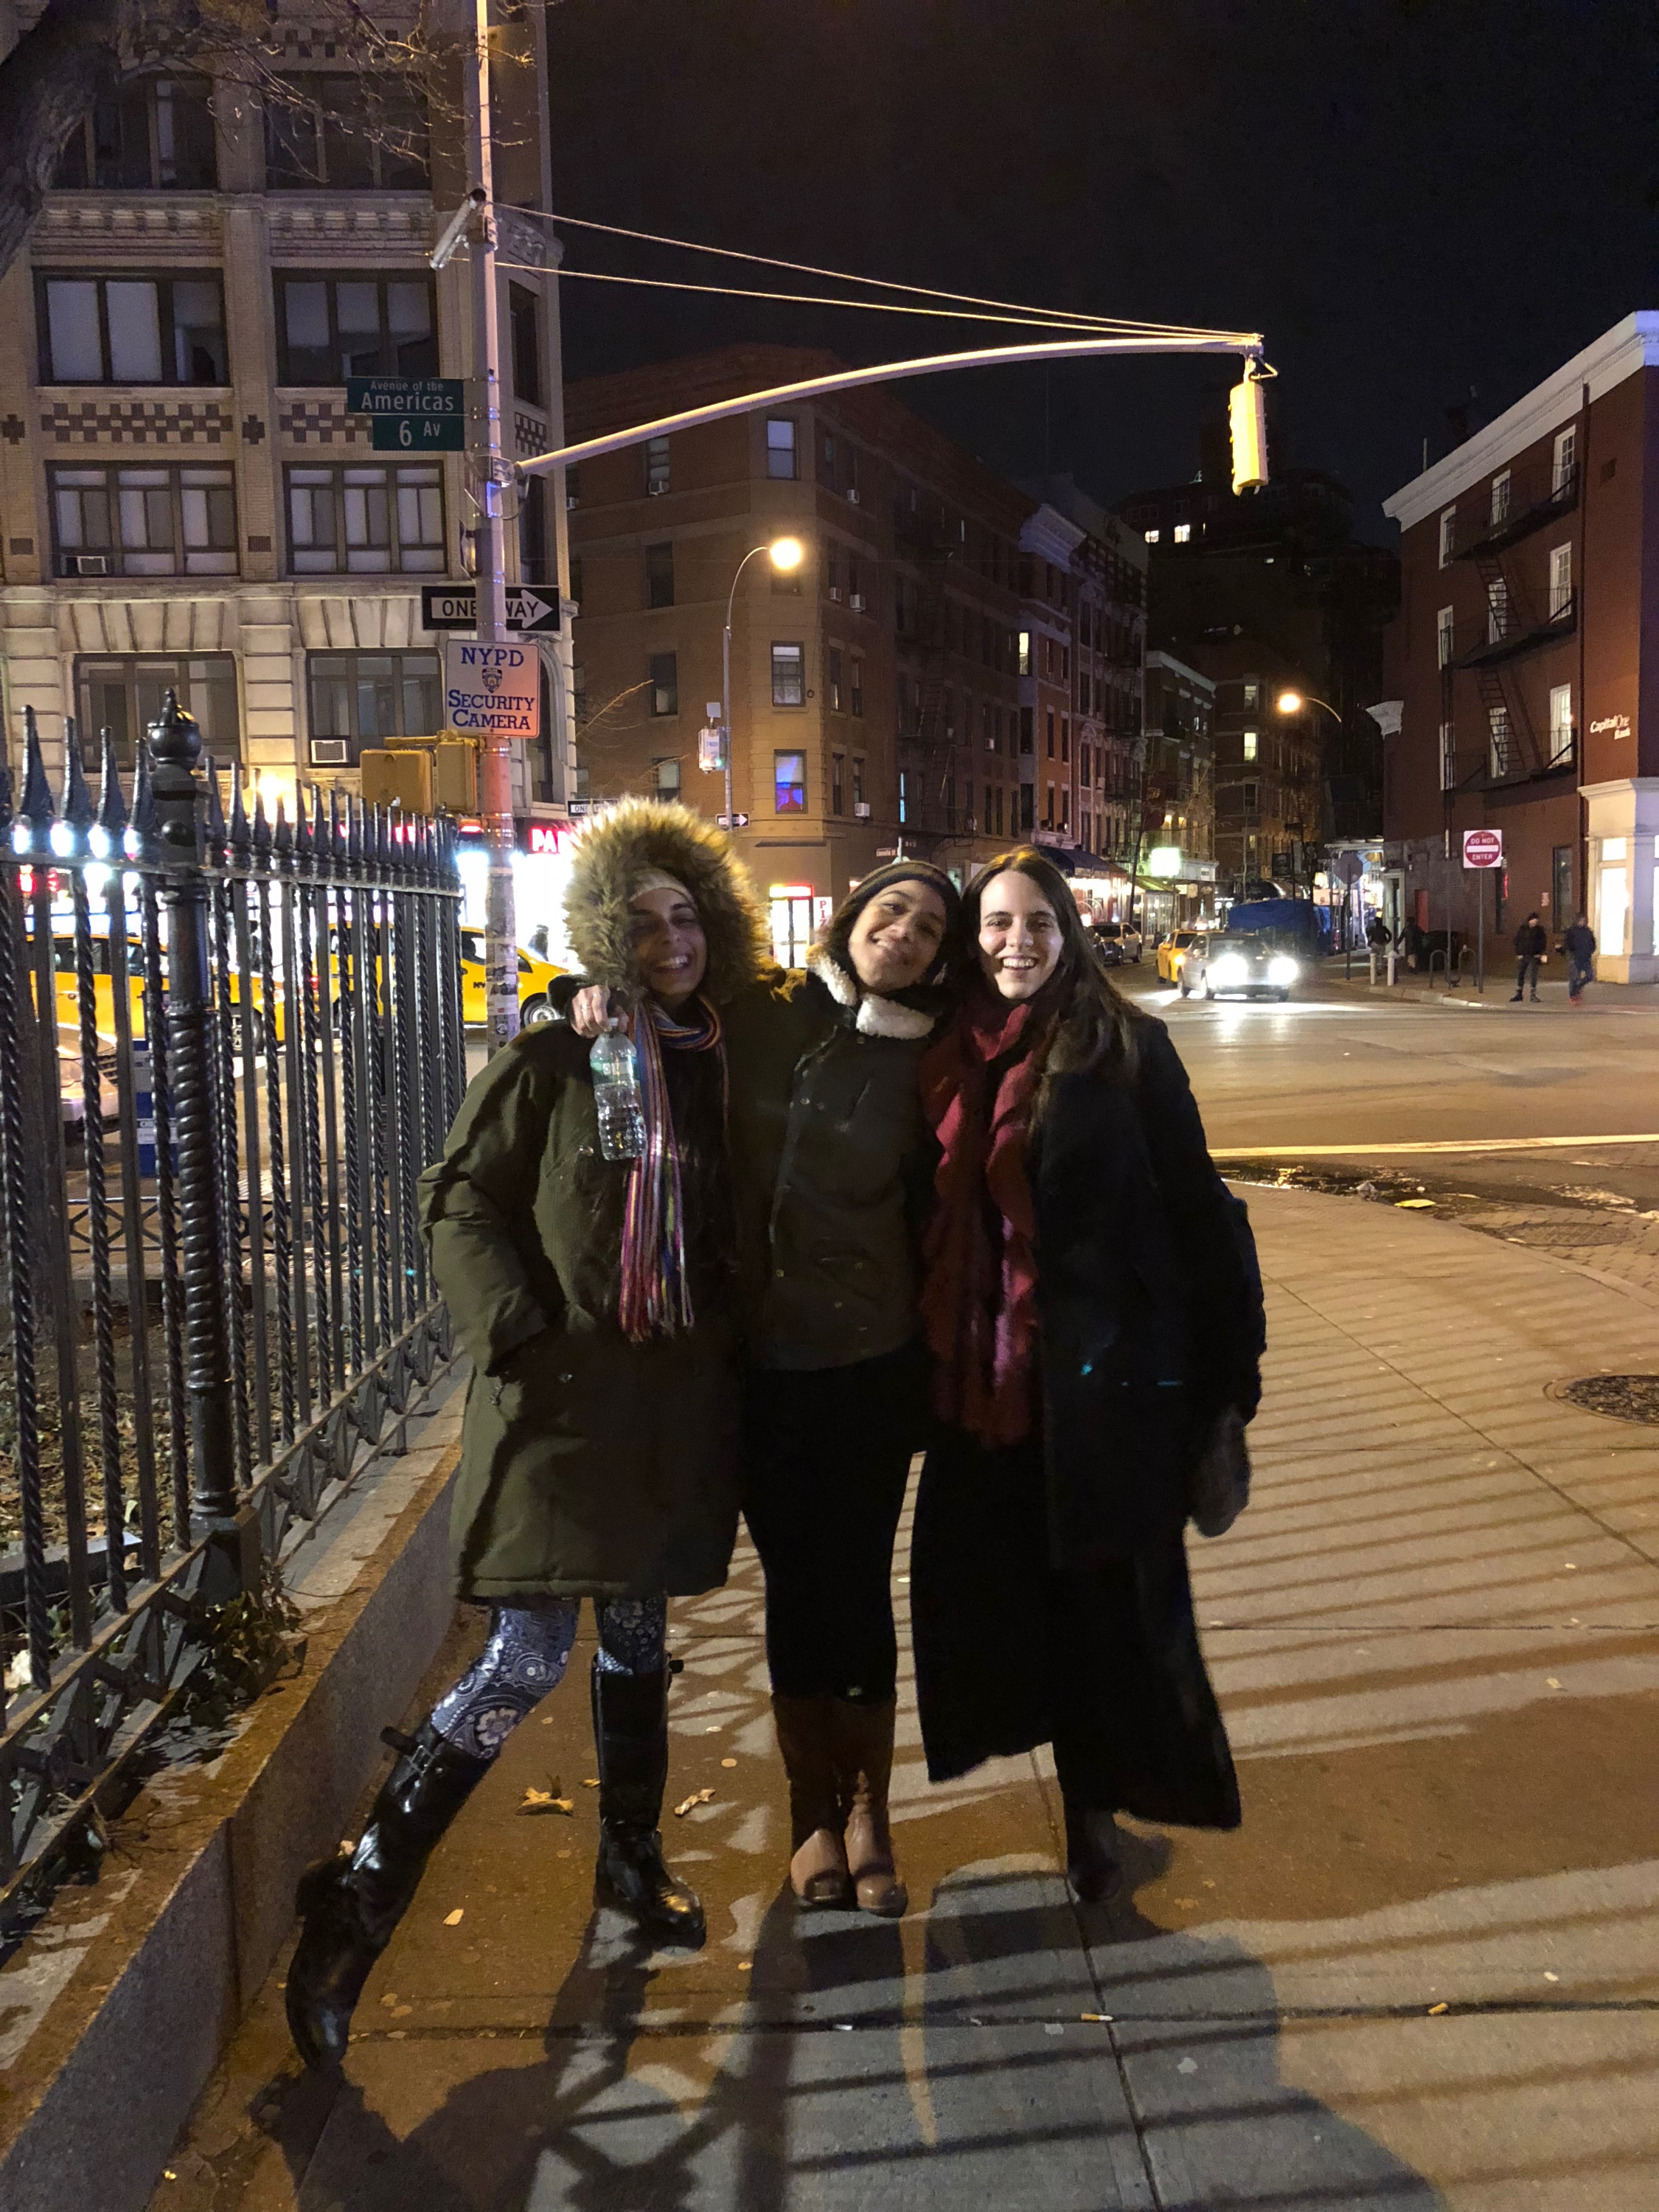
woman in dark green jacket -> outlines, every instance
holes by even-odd
[[[428,1853],[513,1729],[563,1677],[582,1599],[594,1601],[600,1637],[591,1686],[600,1786],[599,1885],[656,1938],[698,1947],[705,1929],[698,1899],[664,1866],[658,1826],[667,1765],[666,1597],[702,1593],[725,1581],[737,1527],[739,1472],[733,1321],[736,1238],[726,1150],[725,1006],[756,980],[764,940],[758,908],[723,836],[688,810],[641,800],[599,816],[579,845],[567,902],[568,934],[589,975],[604,980],[627,1008],[640,1064],[646,1138],[642,1158],[611,1162],[602,1153],[587,1045],[561,1024],[524,1032],[471,1085],[442,1158],[422,1177],[422,1216],[437,1279],[472,1364],[451,1531],[459,1595],[493,1607],[484,1653],[407,1740],[355,1850],[311,1869],[300,1887],[305,1928],[287,1980],[288,2015],[307,2063],[338,2061],[362,1985],[411,1899]]]
[[[940,981],[954,951],[958,894],[948,876],[924,862],[901,860],[865,877],[840,907],[805,971],[775,969],[728,1007],[731,1152],[737,1195],[745,1443],[744,1514],[765,1569],[767,1638],[775,1723],[791,1789],[791,1885],[804,1905],[851,1904],[891,1917],[908,1902],[893,1860],[887,1810],[896,1707],[896,1652],[890,1593],[891,1556],[911,1456],[921,1443],[927,1394],[920,1335],[912,1168],[922,1133],[918,1098],[918,1061],[945,1009]],[[572,1019],[591,1034],[605,1015],[597,993],[577,1001]]]

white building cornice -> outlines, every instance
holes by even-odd
[[[1068,565],[1073,553],[1089,533],[1045,501],[1027,520],[1020,531],[1020,549],[1060,565]]]
[[[1449,505],[1535,441],[1565,426],[1580,413],[1586,386],[1592,403],[1644,368],[1659,366],[1659,313],[1640,312],[1628,316],[1425,472],[1419,474],[1382,503],[1383,513],[1407,530]]]

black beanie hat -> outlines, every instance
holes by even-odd
[[[884,889],[901,882],[916,882],[937,892],[945,908],[946,928],[935,969],[950,960],[956,951],[961,921],[962,899],[959,889],[945,872],[929,862],[919,860],[896,860],[883,864],[854,885],[835,912],[826,927],[823,942],[831,957],[842,968],[850,968],[849,941],[852,929],[863,908]]]

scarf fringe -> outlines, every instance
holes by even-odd
[[[726,1069],[722,1026],[717,1011],[704,1000],[696,1000],[702,1019],[684,1024],[652,1000],[629,1021],[638,1060],[646,1146],[630,1166],[624,1204],[618,1307],[618,1322],[629,1341],[640,1344],[656,1335],[672,1335],[694,1327],[695,1315],[686,1259],[686,1229],[681,1163],[662,1060],[662,1046],[687,1050],[715,1050],[720,1055],[724,1103]]]

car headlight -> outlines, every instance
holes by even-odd
[[[1291,956],[1281,954],[1273,957],[1268,965],[1268,981],[1277,986],[1288,986],[1297,980],[1300,972],[1298,962]]]
[[[1246,961],[1239,955],[1226,955],[1214,962],[1209,970],[1212,982],[1223,985],[1237,984],[1244,981],[1248,972]]]

